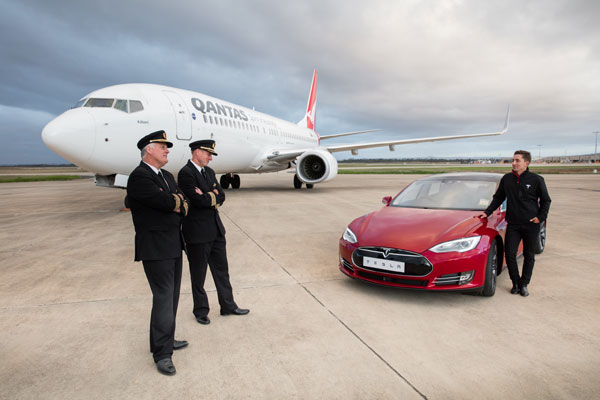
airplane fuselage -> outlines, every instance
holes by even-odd
[[[319,137],[313,130],[256,111],[196,92],[151,84],[123,84],[97,90],[82,98],[78,106],[67,111],[48,124],[43,131],[43,138],[48,147],[75,164],[99,175],[128,174],[140,163],[140,153],[136,146],[137,141],[148,133],[158,130],[166,130],[169,139],[175,145],[170,149],[169,162],[165,167],[175,175],[190,157],[189,143],[202,139],[216,140],[218,156],[211,162],[211,167],[218,173],[256,173],[282,170],[291,167],[289,162],[268,161],[267,157],[276,151],[319,147]]]

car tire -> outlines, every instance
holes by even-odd
[[[535,254],[539,254],[543,253],[544,250],[546,245],[546,223],[547,222],[543,221],[540,224],[540,231],[538,237],[536,241],[534,250]]]
[[[485,273],[485,282],[481,294],[482,296],[489,297],[493,296],[495,294],[497,277],[498,262],[497,251],[497,244],[495,240],[491,244],[488,254]]]

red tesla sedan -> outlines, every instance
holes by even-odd
[[[384,207],[356,219],[349,224],[339,241],[339,268],[347,276],[376,284],[414,289],[474,291],[485,296],[493,296],[496,288],[496,277],[506,267],[503,259],[504,237],[507,224],[505,220],[506,202],[486,219],[473,218],[488,206],[503,174],[481,173],[449,173],[425,177],[410,184],[393,198],[388,196],[383,198]],[[541,253],[545,247],[546,231],[545,223],[540,230],[537,252]]]

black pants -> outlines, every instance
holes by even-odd
[[[530,223],[526,224],[508,224],[505,236],[505,250],[506,260],[509,272],[510,278],[514,284],[524,285],[528,285],[531,279],[533,269],[535,261],[535,245],[539,235],[540,224]],[[523,254],[524,260],[523,264],[522,275],[519,276],[517,261],[517,254],[519,243],[523,240]]]
[[[174,258],[176,259],[143,261],[144,270],[146,274],[153,296],[153,301],[150,324],[150,350],[153,354],[154,361],[156,362],[172,356],[177,311],[180,292],[181,277],[182,271],[182,257]]]
[[[204,285],[207,269],[207,265],[209,265],[217,291],[219,303],[222,310],[229,311],[236,309],[237,306],[233,298],[232,287],[230,283],[226,250],[226,241],[224,236],[218,235],[214,241],[205,243],[187,243],[187,253],[189,264],[193,298],[194,303],[193,314],[198,318],[207,316],[209,312],[209,305],[208,298],[204,289]]]

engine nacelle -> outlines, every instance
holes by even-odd
[[[326,150],[315,149],[303,153],[296,159],[296,174],[301,181],[308,184],[313,184],[327,181],[335,177],[338,171],[338,164],[336,159]]]

